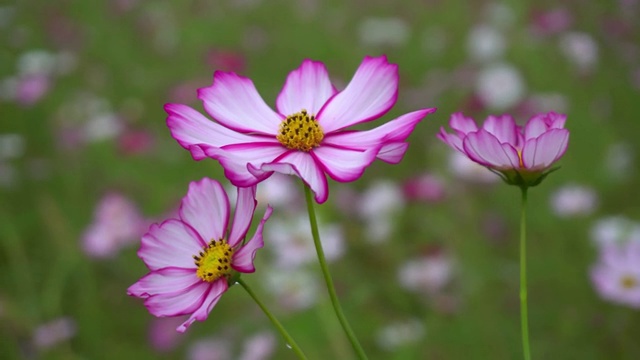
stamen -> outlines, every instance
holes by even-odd
[[[232,272],[232,268],[224,264],[229,264],[234,251],[228,244],[224,238],[220,240],[211,240],[198,255],[194,255],[195,265],[197,266],[196,275],[203,280],[208,282],[212,282],[222,277],[230,277]]]
[[[639,284],[637,279],[631,275],[626,275],[621,278],[621,284],[623,288],[627,289],[631,289],[637,287]]]
[[[314,115],[309,115],[304,108],[301,112],[292,114],[281,122],[279,132],[276,139],[283,145],[288,148],[308,152],[313,148],[319,146],[324,136],[323,131],[316,119]]]

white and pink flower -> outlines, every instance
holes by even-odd
[[[267,178],[274,172],[299,176],[314,192],[316,201],[323,204],[328,198],[327,175],[338,182],[349,182],[358,179],[369,165],[377,158],[389,163],[399,163],[408,147],[406,140],[418,122],[436,109],[432,108],[423,109],[403,115],[379,127],[365,131],[345,130],[354,125],[374,120],[387,113],[396,102],[398,89],[398,67],[383,56],[375,58],[366,57],[345,89],[339,92],[332,84],[324,63],[310,60],[303,61],[300,67],[289,74],[286,82],[276,101],[276,111],[272,110],[260,96],[251,80],[233,73],[215,71],[213,85],[199,90],[198,94],[207,112],[216,121],[211,121],[191,107],[179,104],[168,104],[164,106],[168,114],[167,123],[174,138],[198,160],[208,157],[218,160],[225,169],[225,174],[235,186],[244,187],[252,186]]]
[[[636,308],[640,308],[640,241],[630,241],[624,244],[610,244],[601,248],[600,258],[598,263],[591,270],[591,278],[597,291],[601,297],[612,302]]]
[[[437,136],[450,146],[464,154],[472,160],[500,174],[507,183],[522,186],[534,186],[540,183],[549,172],[552,165],[563,156],[568,146],[569,132],[564,126],[566,119],[566,115],[550,113],[536,115],[529,119],[525,126],[518,126],[510,115],[495,116],[490,115],[483,124],[482,128],[478,128],[473,119],[465,117],[460,113],[454,113],[450,119],[450,126],[455,132],[451,134],[447,133],[443,127]]]
[[[183,333],[195,320],[204,321],[212,309],[229,286],[229,281],[240,273],[251,273],[255,271],[253,263],[256,251],[263,246],[262,232],[264,224],[273,211],[269,206],[253,237],[247,243],[243,241],[251,224],[257,203],[255,199],[255,187],[238,188],[237,200],[233,222],[229,230],[228,222],[230,215],[229,198],[219,182],[205,178],[200,181],[191,183],[186,197],[182,200],[179,212],[179,219],[170,219],[158,224],[153,224],[143,237],[138,255],[151,271],[128,289],[129,295],[145,299],[145,305],[152,314],[158,317],[180,316],[190,314],[189,318],[176,329]]]

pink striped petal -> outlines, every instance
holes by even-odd
[[[200,148],[193,145],[205,145],[219,147],[233,143],[245,143],[259,141],[259,137],[243,134],[229,129],[208,119],[197,111],[185,105],[177,104],[165,104],[165,110],[169,116],[167,118],[167,125],[171,132],[173,138],[184,148],[191,151],[194,159],[200,160],[206,156]]]
[[[181,219],[195,230],[206,243],[212,240],[219,240],[225,237],[229,216],[230,207],[227,195],[220,183],[214,180],[204,178],[198,182],[190,182],[189,189],[187,195],[183,198],[179,212]]]
[[[517,151],[509,144],[501,145],[497,138],[482,129],[477,132],[469,133],[463,142],[463,147],[467,155],[473,160],[483,165],[499,169],[519,168],[519,159]]]
[[[246,187],[253,186],[270,176],[267,172],[257,176],[248,171],[248,164],[254,164],[255,167],[259,167],[264,163],[268,163],[288,152],[289,150],[278,143],[248,143],[246,144],[240,144],[230,145],[223,148],[208,148],[204,150],[206,155],[218,160],[225,170],[225,176],[230,180],[232,184],[238,187]]]
[[[169,295],[174,295],[177,293],[182,293],[203,280],[197,277],[195,269],[169,268],[164,268],[156,271],[152,271],[146,275],[137,282],[128,288],[127,295],[143,298],[160,294]]]
[[[231,73],[215,71],[213,85],[198,90],[198,96],[203,102],[206,111],[221,124],[231,129],[245,133],[258,133],[275,136],[283,117],[275,112],[266,104],[257,91],[253,83],[250,79]]]
[[[234,214],[234,218],[230,233],[228,238],[228,242],[231,247],[235,247],[245,236],[251,223],[257,203],[256,198],[256,186],[241,188],[237,188],[237,197],[236,206]]]
[[[348,149],[329,146],[321,146],[312,150],[311,154],[322,166],[332,179],[341,182],[348,182],[353,181],[361,177],[365,169],[374,161],[381,146],[379,145],[376,147],[369,147],[366,151]]]
[[[372,147],[377,147],[383,143],[388,142],[404,142],[412,132],[417,124],[427,115],[436,111],[434,108],[420,110],[405,114],[399,117],[373,129],[364,131],[348,131],[326,134],[323,140],[323,145],[330,145],[359,150],[366,150]]]
[[[532,117],[526,124],[524,130],[524,134],[525,140],[535,139],[544,133],[549,129],[547,124],[545,121],[545,115],[537,115]]]
[[[314,115],[318,113],[327,100],[337,92],[331,83],[326,67],[323,63],[307,59],[302,62],[300,67],[289,74],[282,90],[278,96],[276,103],[277,108],[280,114],[289,115],[299,112],[304,108],[310,114]]]
[[[206,245],[193,228],[179,220],[175,219],[170,219],[158,225],[159,224],[152,224],[149,230],[142,238],[141,245],[138,255],[145,263],[150,270],[156,270],[167,267],[177,267],[189,269],[196,269],[192,256],[198,253]]]
[[[250,163],[249,168],[251,172],[257,175],[266,172],[277,172],[288,175],[295,175],[301,178],[311,189],[315,194],[315,200],[319,203],[324,203],[328,197],[328,186],[326,177],[323,171],[310,154],[300,151],[290,152],[290,153],[274,162],[265,164],[259,168],[251,165]]]
[[[396,164],[400,162],[404,156],[408,148],[409,143],[403,142],[396,142],[394,143],[388,143],[383,146],[378,153],[377,158],[388,163],[392,164]]]
[[[240,272],[247,273],[252,273],[256,271],[253,263],[256,251],[264,246],[263,236],[262,236],[264,224],[272,214],[273,209],[268,205],[263,218],[260,222],[252,239],[234,253],[231,265],[233,269]]]
[[[514,119],[509,115],[496,116],[490,115],[483,124],[483,129],[485,130],[497,138],[499,142],[503,144],[506,143],[510,144],[516,148],[518,144],[518,131]]]
[[[442,128],[441,126],[440,131],[437,135],[438,138],[447,144],[451,147],[463,153],[465,153],[464,149],[463,148],[463,142],[459,135],[455,134],[451,134],[447,133],[443,126]],[[467,135],[462,135],[465,136]]]
[[[156,316],[161,317],[178,316],[192,313],[199,308],[202,304],[209,291],[210,284],[206,282],[200,282],[184,291],[170,294],[159,294],[148,297],[144,303],[150,313]]]
[[[569,136],[569,131],[565,129],[552,129],[537,138],[531,139],[525,143],[522,153],[522,158],[525,168],[530,169],[543,169],[548,167],[562,156],[567,149]]]
[[[461,112],[457,112],[452,114],[450,118],[449,123],[450,127],[457,132],[459,136],[465,135],[469,133],[478,131],[478,128],[474,120],[470,118],[464,116]]]
[[[326,134],[335,131],[360,123],[373,120],[385,114],[395,103],[397,98],[398,78],[398,65],[388,63],[385,56],[374,58],[366,56],[352,79],[345,89],[330,99],[317,116],[318,119]]]
[[[228,288],[227,282],[225,278],[221,278],[212,283],[208,292],[198,308],[193,313],[187,320],[176,329],[179,332],[184,333],[195,320],[202,321],[206,320],[211,311]]]

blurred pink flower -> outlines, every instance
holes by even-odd
[[[231,343],[226,339],[216,336],[205,339],[199,340],[189,346],[188,351],[187,359],[192,360],[232,360]]]
[[[397,65],[388,63],[386,56],[376,58],[366,57],[345,89],[339,93],[331,83],[325,66],[320,62],[305,60],[299,68],[290,73],[285,84],[276,101],[277,113],[269,108],[260,96],[251,80],[232,73],[215,71],[213,85],[199,90],[199,98],[203,101],[205,109],[217,122],[212,121],[188,106],[177,104],[168,104],[164,106],[168,114],[167,123],[174,138],[198,160],[208,157],[218,160],[224,168],[226,177],[237,187],[253,186],[276,172],[298,176],[313,190],[317,203],[324,203],[328,197],[327,173],[335,181],[348,182],[358,179],[369,165],[377,158],[390,163],[400,162],[408,146],[406,140],[417,124],[428,114],[434,112],[436,108],[422,109],[402,116],[383,125],[368,131],[344,130],[351,126],[374,120],[385,114],[395,103],[397,98],[398,74]]]
[[[31,75],[26,75],[19,78],[17,84],[15,96],[16,102],[22,105],[27,106],[33,105],[43,98],[43,97],[49,90],[51,85],[51,81],[48,75],[40,74],[35,74]]]
[[[40,325],[35,330],[33,336],[33,342],[36,347],[40,349],[46,349],[54,347],[54,346],[75,336],[77,329],[76,323],[71,317],[62,317]]]
[[[170,219],[158,224],[153,224],[144,236],[138,254],[151,271],[127,290],[129,295],[145,299],[145,305],[152,314],[158,317],[176,316],[190,314],[189,318],[176,329],[183,333],[195,320],[204,321],[221,296],[228,288],[228,282],[238,273],[251,273],[255,271],[253,263],[256,251],[263,246],[262,232],[264,224],[273,211],[269,206],[252,239],[242,244],[251,223],[256,206],[255,195],[255,187],[247,188],[238,188],[237,203],[231,228],[227,232],[230,209],[228,197],[220,184],[216,181],[205,178],[200,181],[190,183],[188,194],[183,198],[179,212],[180,219]]]
[[[403,192],[406,199],[410,201],[427,202],[438,202],[444,199],[446,195],[445,185],[439,177],[427,173],[408,179],[403,185]]]
[[[398,272],[398,279],[401,286],[408,290],[423,293],[429,295],[435,295],[442,291],[452,280],[455,267],[453,261],[449,255],[441,252],[437,252],[409,260],[401,266]]]
[[[450,126],[455,132],[449,135],[442,126],[438,136],[441,140],[467,156],[472,160],[500,174],[507,183],[520,186],[534,186],[540,183],[549,172],[554,170],[549,168],[562,157],[568,146],[569,132],[564,126],[566,119],[565,115],[550,112],[534,116],[523,126],[516,125],[514,119],[509,115],[496,116],[490,115],[483,124],[482,128],[478,128],[473,119],[465,117],[460,113],[453,114],[450,119]]]
[[[631,241],[624,244],[610,244],[601,248],[600,258],[598,263],[591,270],[591,278],[596,289],[600,296],[606,300],[635,308],[640,308],[640,241]]]
[[[149,327],[148,340],[152,348],[159,353],[166,353],[176,348],[179,344],[183,337],[175,331],[176,327],[180,325],[185,319],[182,317],[176,317],[174,318],[154,318]]]
[[[152,150],[155,140],[153,136],[149,131],[141,129],[126,129],[118,136],[118,147],[121,152],[126,155],[144,154]]]
[[[570,184],[557,189],[552,195],[550,200],[551,206],[555,214],[561,217],[569,217],[589,215],[596,209],[598,201],[596,192],[591,188],[584,186],[574,184]]]
[[[217,69],[221,71],[234,72],[236,73],[245,71],[246,62],[245,57],[241,52],[230,50],[214,49],[209,51],[206,55],[206,64],[212,68]]]
[[[264,332],[253,335],[244,342],[242,354],[237,358],[241,360],[264,360],[270,358],[275,348],[275,338],[273,334],[269,332]]]
[[[541,12],[534,12],[532,16],[531,23],[532,31],[536,34],[543,36],[558,34],[570,28],[573,22],[573,16],[570,11],[564,8],[557,8],[552,10]]]
[[[122,247],[132,243],[143,234],[148,224],[139,211],[136,205],[130,200],[121,194],[112,192],[104,196],[98,204],[95,211],[93,223],[86,229],[82,237],[82,244],[84,252],[90,257],[101,258],[106,258],[114,256]]]

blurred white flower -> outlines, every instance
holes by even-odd
[[[21,75],[52,75],[57,65],[57,58],[55,54],[44,50],[37,49],[35,50],[30,50],[20,55],[17,62],[18,72]]]
[[[276,339],[272,332],[262,332],[252,336],[245,341],[243,345],[243,353],[237,358],[240,360],[265,360],[270,358],[275,349]]]
[[[295,271],[285,271],[277,269],[273,269],[261,273],[265,276],[263,284],[266,290],[272,294],[277,300],[278,305],[290,311],[296,311],[306,309],[312,306],[317,302],[320,292],[320,286],[319,281],[315,274],[303,269],[298,269]]]
[[[451,151],[449,155],[449,169],[459,179],[471,182],[487,184],[496,182],[500,180],[499,176],[493,173],[485,167],[471,160],[463,154],[457,151]]]
[[[606,152],[604,163],[606,169],[606,173],[613,178],[620,179],[628,178],[633,175],[635,168],[634,164],[635,160],[635,150],[631,144],[619,142],[620,143],[615,143],[609,146]]]
[[[598,45],[594,39],[589,34],[578,32],[567,32],[562,35],[559,43],[560,49],[567,59],[577,67],[580,72],[587,73],[593,71],[598,61]]]
[[[551,195],[550,202],[551,206],[555,214],[561,217],[568,217],[588,215],[594,212],[598,204],[598,198],[596,193],[592,188],[575,184],[569,184],[558,189]]]
[[[360,41],[363,45],[377,46],[400,46],[406,43],[410,35],[410,29],[406,22],[400,18],[366,18],[359,24],[358,33]]]
[[[33,337],[33,342],[36,347],[40,349],[48,349],[75,336],[77,329],[76,323],[71,317],[62,317],[40,325],[35,330]]]
[[[629,242],[640,241],[640,223],[627,218],[623,216],[612,216],[598,219],[590,229],[590,237],[598,246],[603,247],[614,244],[623,244]]]
[[[425,334],[425,328],[423,323],[419,320],[414,318],[402,321],[398,321],[390,324],[377,331],[376,340],[379,346],[384,349],[390,351],[405,345],[417,342],[423,338]]]
[[[386,180],[378,180],[371,185],[360,197],[358,201],[358,213],[365,222],[365,236],[368,241],[372,243],[379,243],[387,240],[393,230],[394,222],[398,212],[404,208],[406,204],[402,189],[395,182]]]
[[[479,74],[476,83],[476,94],[482,103],[488,108],[493,111],[504,111],[519,103],[523,98],[525,94],[525,86],[524,81],[519,71],[513,66],[503,63],[499,63],[484,68]]]
[[[446,254],[439,253],[432,255],[428,255],[409,260],[400,267],[398,273],[398,280],[401,286],[408,290],[423,293],[429,295],[436,294],[441,291],[451,281],[454,271],[454,265],[452,259]]]
[[[503,56],[505,48],[505,39],[501,32],[490,26],[482,24],[474,27],[471,31],[467,40],[467,50],[471,58],[476,61],[483,62],[498,59]]]
[[[190,345],[187,351],[187,359],[192,360],[230,360],[232,359],[230,342],[226,339],[218,336],[213,336],[209,338],[199,340]]]
[[[24,153],[25,149],[25,142],[24,137],[19,134],[13,133],[7,133],[3,134],[0,134],[0,161],[2,160],[13,159],[21,157]]]
[[[268,204],[276,208],[281,208],[294,211],[297,211],[298,200],[301,198],[301,185],[297,182],[295,177],[278,173],[275,173],[266,180],[260,183],[257,189],[257,193],[256,197],[259,203],[264,205]]]

